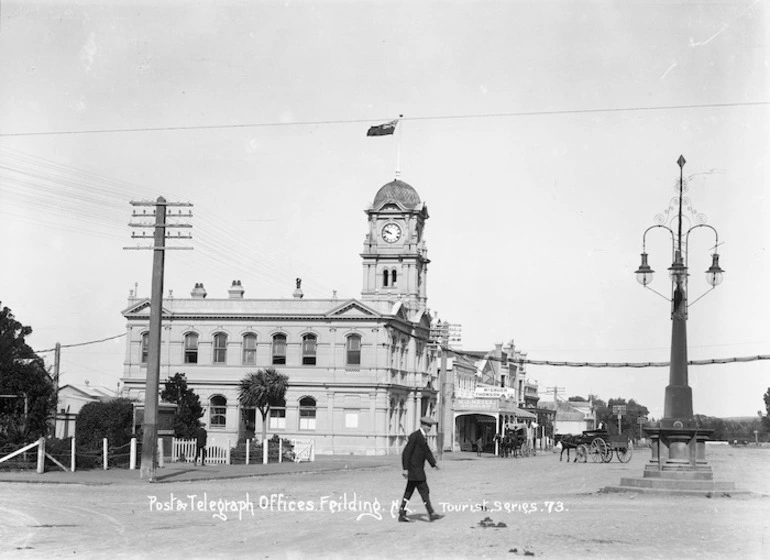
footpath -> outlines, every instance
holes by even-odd
[[[190,482],[233,479],[285,474],[306,474],[350,470],[385,469],[400,471],[400,455],[363,456],[359,455],[316,455],[315,460],[311,462],[289,462],[260,464],[238,465],[214,464],[201,467],[185,462],[164,462],[164,466],[156,469],[155,483]],[[132,470],[125,468],[96,469],[65,471],[47,462],[44,474],[38,474],[34,469],[22,470],[0,470],[0,482],[97,485],[147,483],[140,475],[140,469]],[[474,459],[477,454],[468,452],[445,453],[443,460],[460,461]],[[484,454],[484,458],[494,459],[494,455]]]

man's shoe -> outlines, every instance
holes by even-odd
[[[399,514],[398,519],[399,522],[404,522],[408,523],[413,521],[406,516],[406,514]]]
[[[442,519],[445,516],[443,515],[438,514],[434,513],[431,513],[433,514],[429,514],[429,521],[431,522]]]

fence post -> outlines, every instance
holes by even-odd
[[[226,464],[229,465],[231,464],[231,440],[227,439],[226,459]]]
[[[158,467],[163,469],[164,465],[164,449],[163,442],[162,438],[158,438],[157,442],[158,454]]]
[[[266,438],[264,438],[262,444],[263,442],[263,464],[267,464],[268,462],[268,454],[269,440]]]
[[[246,453],[245,464],[249,466],[250,450],[250,444],[251,440],[247,438],[246,443]]]
[[[108,440],[107,438],[103,438],[103,470],[108,470]]]
[[[130,443],[130,463],[129,470],[136,470],[137,441],[135,437],[132,437]]]
[[[279,438],[278,455],[278,462],[281,463],[282,461],[282,438]]]
[[[37,460],[37,474],[43,474],[44,472],[45,444],[45,440],[42,436],[38,441]]]
[[[76,468],[76,442],[74,437],[75,436],[71,437],[71,472],[75,472]]]

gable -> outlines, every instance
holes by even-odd
[[[371,308],[356,300],[348,300],[339,306],[331,310],[325,315],[326,317],[345,318],[369,318],[380,317],[380,314]]]
[[[151,299],[145,299],[121,312],[126,317],[139,317],[143,318],[145,317],[149,318],[151,307]],[[171,315],[170,310],[165,307],[162,307],[162,315],[165,316]]]

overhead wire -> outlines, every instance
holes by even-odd
[[[770,101],[753,101],[746,102],[649,106],[553,110],[504,112],[490,113],[423,116],[409,117],[400,117],[400,120],[421,121],[502,118],[538,116],[547,116],[656,111],[713,108],[753,107],[770,105]],[[121,133],[187,131],[223,129],[331,125],[368,123],[392,120],[391,116],[378,119],[347,119],[283,122],[242,123],[153,127],[89,129],[75,130],[0,133],[0,137],[45,136],[64,135]]]
[[[0,209],[0,213],[18,217],[28,223],[38,223],[80,233],[98,234],[115,239],[126,239],[128,231],[127,220],[127,202],[131,197],[151,195],[151,190],[145,187],[113,179],[81,169],[5,148],[0,148],[0,183],[9,197],[22,202],[30,209],[56,215],[56,223],[36,216],[21,216],[9,211],[7,207]],[[276,251],[258,250],[254,239],[246,238],[224,218],[212,213],[207,208],[199,208],[195,213],[204,227],[195,228],[195,243],[201,255],[211,261],[216,272],[227,276],[238,270],[247,276],[253,275],[269,285],[284,289],[293,284],[294,277],[307,271],[307,266],[286,255]],[[320,292],[331,293],[331,288],[314,279],[321,274],[308,274],[307,288]],[[70,224],[62,219],[62,214],[69,216]],[[243,262],[251,262],[253,266],[246,266]]]

